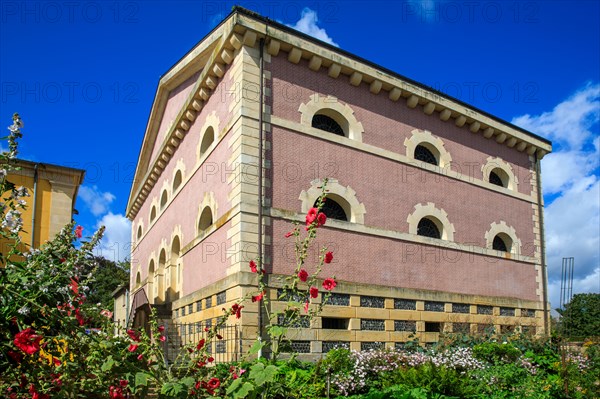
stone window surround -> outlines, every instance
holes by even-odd
[[[212,222],[211,226],[215,224],[218,208],[214,192],[210,191],[211,192],[205,192],[202,200],[199,206],[197,215],[195,223],[197,235],[198,237],[206,235],[206,234],[213,229],[210,228],[200,231],[198,227],[203,210],[207,207],[211,210],[212,218]]]
[[[344,187],[339,183],[337,179],[328,179],[327,187],[328,193],[342,198],[346,203],[339,203],[347,214],[350,223],[364,224],[364,216],[366,212],[364,204],[359,202],[356,196],[356,192],[349,186]],[[303,190],[298,198],[302,202],[301,207],[301,212],[307,213],[310,208],[312,208],[315,202],[322,192],[323,179],[316,179],[311,182],[311,186],[307,191]]]
[[[298,111],[301,113],[301,124],[316,130],[312,125],[312,119],[315,114],[321,113],[330,117],[336,121],[342,127],[347,138],[357,141],[362,142],[362,136],[364,129],[361,123],[357,120],[351,107],[338,101],[336,97],[329,95],[324,95],[316,93],[310,95],[310,101],[300,104]],[[344,120],[337,120],[341,117]]]
[[[499,169],[507,176],[508,180],[505,189],[513,191],[517,191],[518,183],[518,179],[515,175],[513,170],[510,164],[498,157],[494,157],[490,156],[487,160],[486,164],[482,165],[481,169],[484,181],[489,182],[489,178],[490,172],[494,171],[495,169]],[[502,179],[502,176],[498,176]]]
[[[510,244],[510,249],[509,253],[517,255],[521,253],[521,241],[516,234],[516,230],[512,226],[508,226],[505,221],[501,221],[498,223],[494,222],[490,224],[490,228],[485,234],[486,248],[491,249],[493,248],[493,241],[495,237],[499,234],[503,234],[509,237],[512,242]]]
[[[203,163],[205,159],[209,156],[219,142],[219,132],[220,120],[216,114],[216,111],[212,111],[211,113],[206,116],[204,123],[199,131],[201,132],[198,143],[196,147],[196,160],[199,165]],[[200,149],[207,131],[212,126],[214,136],[212,142],[203,154],[201,154]]]
[[[438,137],[433,135],[430,131],[418,129],[413,129],[411,137],[404,140],[404,144],[406,148],[406,157],[410,159],[414,159],[415,148],[420,144],[430,150],[437,158],[438,163],[437,167],[441,169],[449,167],[452,161],[451,155],[445,149],[443,141]]]
[[[435,207],[435,204],[429,202],[426,204],[419,204],[415,205],[413,213],[408,216],[407,221],[409,224],[409,233],[412,234],[417,235],[419,221],[423,218],[427,217],[435,223],[441,232],[441,240],[454,241],[454,235],[455,229],[453,225],[449,220],[447,214],[443,209],[439,209]]]

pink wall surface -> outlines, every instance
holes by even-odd
[[[506,297],[527,300],[538,300],[536,293],[536,273],[534,265],[458,251],[453,249],[443,249],[396,240],[371,236],[324,227],[318,230],[318,240],[313,246],[306,265],[308,273],[313,273],[318,249],[325,244],[334,254],[334,259],[332,263],[323,267],[322,278],[335,276],[336,280],[367,284],[450,292],[462,294]],[[281,274],[293,273],[295,265],[293,251],[293,238],[284,238],[284,234],[292,228],[288,221],[273,218],[273,245],[269,248],[273,263],[270,272]]]
[[[199,207],[206,192],[214,192],[217,205],[217,213],[213,221],[219,218],[230,209],[231,205],[227,197],[229,189],[226,179],[226,167],[230,152],[226,145],[218,145],[186,184],[180,188],[175,197],[172,199],[172,184],[178,159],[183,159],[185,166],[184,183],[197,164],[197,152],[202,134],[201,130],[208,115],[214,111],[220,121],[219,129],[223,128],[230,118],[228,107],[228,103],[219,96],[212,96],[206,103],[177,149],[133,221],[133,229],[137,232],[139,221],[143,220],[144,235],[132,254],[132,264],[141,263],[142,279],[146,278],[148,271],[148,257],[153,250],[158,257],[160,249],[160,242],[164,238],[170,246],[171,234],[176,225],[180,225],[182,230],[181,244],[182,248],[196,237]],[[160,209],[160,199],[164,180],[168,181],[168,190],[170,202],[165,210],[161,213]],[[152,199],[158,199],[157,218],[154,224],[150,227],[150,216]],[[231,75],[228,70],[219,85],[231,85]]]
[[[356,118],[364,127],[362,142],[401,154],[406,154],[404,143],[405,138],[410,138],[414,129],[429,130],[444,141],[445,148],[452,157],[452,169],[464,175],[483,180],[481,167],[486,164],[489,156],[499,157],[510,164],[519,181],[518,191],[525,194],[531,194],[531,165],[527,154],[497,143],[493,140],[484,138],[481,133],[476,135],[470,132],[467,127],[459,128],[452,123],[440,121],[437,112],[430,116],[424,114],[420,105],[414,109],[407,108],[404,98],[396,102],[390,100],[385,92],[375,95],[370,92],[368,86],[364,83],[357,87],[350,85],[346,76],[333,79],[328,76],[326,67],[317,72],[308,69],[306,60],[302,60],[297,65],[287,61],[287,54],[282,53],[277,57],[273,57],[269,68],[272,74],[272,111],[274,115],[300,123],[299,105],[309,101],[311,94],[317,93],[324,96],[331,95],[352,108]]]

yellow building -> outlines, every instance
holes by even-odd
[[[82,184],[85,172],[84,170],[46,163],[23,160],[17,160],[16,165],[20,170],[11,170],[6,177],[8,181],[14,183],[16,187],[24,186],[30,196],[23,199],[27,202],[26,209],[22,210],[21,216],[23,220],[23,229],[20,234],[23,245],[22,251],[32,247],[36,248],[53,237],[67,224],[71,222],[76,198],[80,184]],[[3,241],[0,251],[5,254],[8,252],[8,242]]]

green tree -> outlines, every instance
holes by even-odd
[[[564,334],[569,333],[570,336],[585,337],[600,336],[600,294],[594,293],[575,294],[571,301],[562,309],[556,309],[561,316],[559,327],[559,332]]]
[[[100,303],[102,308],[113,310],[113,301],[112,292],[120,286],[129,284],[130,264],[128,260],[119,262],[115,262],[102,257],[96,256],[93,262],[87,265],[85,270],[82,275],[92,273],[94,278],[89,287],[87,294],[87,302],[95,304]]]

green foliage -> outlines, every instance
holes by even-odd
[[[489,342],[476,345],[473,348],[473,353],[475,357],[493,364],[511,363],[517,360],[522,352],[511,344],[505,343]]]
[[[119,287],[125,285],[129,285],[130,261],[116,262],[100,257],[95,257],[94,262],[90,263],[91,269],[87,268],[82,270],[82,274],[94,273],[94,281],[89,286],[89,291],[87,294],[87,299],[90,303],[97,304],[99,303],[102,308],[113,309],[113,301],[112,292]]]
[[[564,334],[570,333],[571,336],[586,337],[600,336],[600,294],[596,293],[584,293],[580,294],[575,294],[570,302],[566,305],[564,309],[556,309],[561,316],[558,328],[559,333]]]

